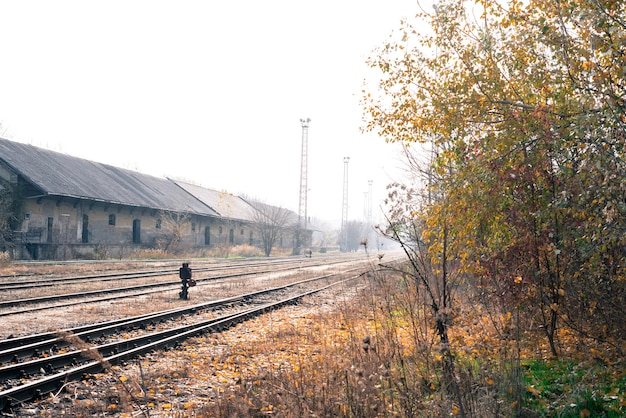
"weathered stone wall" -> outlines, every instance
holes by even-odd
[[[24,218],[20,231],[22,244],[30,243],[27,252],[19,251],[18,258],[52,258],[93,257],[95,252],[105,250],[112,258],[130,252],[132,248],[161,248],[167,244],[175,230],[179,227],[181,239],[178,244],[179,248],[189,249],[223,245],[240,245],[245,244],[260,245],[258,235],[251,224],[240,221],[209,217],[181,215],[184,220],[175,228],[175,216],[154,209],[129,207],[110,203],[41,197],[36,199],[26,199],[24,207]]]

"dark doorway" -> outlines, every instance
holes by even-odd
[[[140,244],[141,242],[140,230],[141,228],[141,222],[138,218],[133,221],[133,243],[136,244]]]
[[[88,219],[88,215],[84,214],[83,213],[82,232],[82,243],[84,244],[88,243],[88,226],[89,224]]]
[[[47,235],[46,240],[48,243],[52,243],[53,241],[53,217],[48,217],[47,222]]]
[[[208,226],[205,227],[204,236],[204,244],[206,245],[210,245],[210,227]]]

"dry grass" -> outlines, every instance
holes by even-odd
[[[188,340],[177,349],[153,353],[121,367],[111,367],[110,372],[67,384],[64,391],[30,407],[32,414],[45,417],[67,416],[168,417],[323,417],[330,416],[363,417],[409,416],[413,417],[460,416],[458,399],[462,399],[467,417],[541,416],[529,409],[521,408],[519,402],[526,398],[525,405],[540,406],[539,389],[527,390],[520,380],[520,371],[515,360],[516,348],[529,357],[533,356],[534,341],[528,341],[528,347],[516,346],[511,339],[503,338],[494,325],[492,317],[475,305],[459,302],[450,339],[455,365],[455,378],[461,393],[453,395],[446,386],[442,371],[441,353],[433,327],[418,293],[399,276],[374,274],[360,283],[307,298],[302,303],[271,312],[221,333]],[[554,416],[587,416],[582,413],[594,409],[581,407],[575,415],[568,415],[563,412],[574,403],[563,392],[553,408]],[[623,392],[613,392],[615,411],[625,405]],[[617,369],[609,377],[623,380],[626,373]],[[17,410],[16,415],[21,417],[25,411]],[[580,368],[590,366],[581,361]],[[586,386],[575,389],[581,393]]]
[[[95,376],[89,381],[68,383],[66,392],[37,406],[38,416],[56,416],[60,402],[66,414],[85,417],[96,413],[118,416],[233,417],[269,415],[287,417],[342,416],[372,417],[377,416],[443,416],[454,412],[455,404],[439,391],[437,369],[424,366],[424,361],[435,362],[434,353],[421,351],[418,358],[413,340],[406,334],[389,338],[394,315],[387,316],[373,300],[380,298],[378,289],[360,287],[349,287],[340,292],[335,289],[322,295],[309,298],[297,306],[289,306],[249,321],[223,333],[190,340],[177,350],[155,353],[122,368],[112,367],[112,373]]]
[[[0,268],[4,268],[10,265],[11,262],[10,255],[9,253],[5,251],[6,252],[0,252]]]
[[[187,252],[188,257],[190,255],[195,258],[227,258],[250,257],[263,257],[264,253],[260,248],[246,244],[239,245],[221,244],[210,248],[197,251],[191,253]],[[292,249],[288,248],[277,248],[279,247],[273,249],[272,256],[276,256],[291,255]]]
[[[11,280],[11,276],[19,276],[23,275],[30,276],[46,276],[63,277],[102,273],[113,271],[126,270],[138,270],[146,268],[148,263],[144,261],[136,261],[84,263],[81,262],[73,263],[48,261],[40,263],[23,263],[11,261],[5,264],[0,263],[0,276],[4,276]],[[150,263],[151,268],[155,266],[155,263]]]

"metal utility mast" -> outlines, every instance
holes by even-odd
[[[302,139],[301,162],[300,190],[299,195],[299,210],[298,214],[299,220],[299,227],[304,231],[306,231],[307,225],[307,193],[308,187],[307,183],[308,157],[308,129],[311,118],[300,119],[302,130]]]
[[[342,207],[341,230],[342,235],[341,246],[341,250],[347,250],[347,234],[348,212],[348,165],[350,157],[344,157],[344,164],[343,187],[343,198]]]
[[[369,180],[368,183],[368,196],[367,211],[366,218],[369,226],[371,226],[372,222],[372,200],[373,202],[372,194],[372,190],[373,180]]]

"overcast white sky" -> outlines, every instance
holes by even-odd
[[[161,1],[157,0],[57,1],[0,0],[0,121],[6,138],[153,175],[188,179],[209,188],[253,196],[298,212],[302,137],[301,118],[310,118],[308,157],[308,216],[328,220],[340,220],[342,209],[344,157],[349,155],[349,219],[362,219],[368,180],[373,180],[373,212],[385,194],[385,186],[397,177],[396,147],[359,132],[362,111],[358,103],[363,79],[373,75],[364,62],[373,48],[385,42],[393,31],[398,31],[400,19],[417,13],[416,0],[317,0]]]

